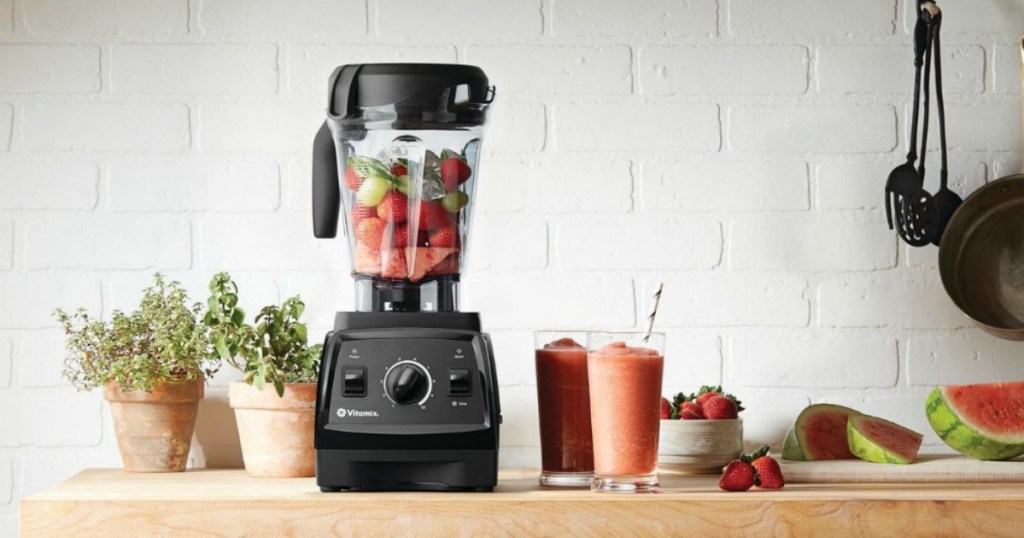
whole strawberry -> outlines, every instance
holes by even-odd
[[[723,396],[713,396],[705,402],[703,406],[704,416],[708,419],[735,419],[739,416],[736,404],[730,398]]]
[[[443,183],[447,192],[451,192],[455,190],[458,185],[466,181],[471,175],[472,171],[465,161],[457,157],[451,157],[440,163],[440,172]]]
[[[660,405],[660,418],[663,420],[671,419],[672,412],[672,408],[670,402],[666,398],[662,397]]]
[[[700,415],[691,409],[682,409],[679,413],[679,418],[685,420],[700,420],[704,418],[704,417]]]
[[[734,401],[738,412],[743,411],[744,409],[741,402],[733,395],[724,392],[721,386],[712,386],[702,385],[695,395],[690,398],[695,400],[697,404],[703,406],[707,401],[716,396],[724,396]]]
[[[680,414],[686,411],[688,411],[697,416],[694,418],[704,419],[705,417],[702,407],[698,404],[692,401],[688,401],[682,403],[680,407]]]
[[[748,490],[754,485],[755,477],[755,472],[750,463],[742,460],[734,460],[728,464],[724,470],[719,483],[720,488],[726,491],[744,491]]]
[[[755,471],[755,483],[758,487],[766,489],[781,489],[784,485],[784,479],[778,462],[773,458],[768,455],[769,451],[769,447],[766,444],[750,455],[751,465]]]

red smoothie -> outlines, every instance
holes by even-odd
[[[644,347],[630,347],[622,342],[614,342],[590,352],[588,356],[588,369],[591,394],[591,417],[594,439],[595,473],[599,476],[631,476],[653,475],[656,471],[660,416],[660,405],[664,357],[655,350]]]
[[[587,353],[585,347],[571,339],[565,338],[545,345],[535,353],[542,462],[543,473],[592,473],[594,468]]]

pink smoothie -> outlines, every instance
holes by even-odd
[[[660,405],[664,357],[651,348],[629,347],[621,342],[615,342],[588,354],[588,368],[591,402],[591,419],[594,441],[595,472],[599,475],[648,475],[655,473],[656,467],[660,419]]]
[[[544,472],[588,473],[594,470],[589,388],[587,366],[587,353],[585,347],[571,340],[562,340],[545,345],[542,349],[536,350],[536,369],[542,457],[542,467]]]

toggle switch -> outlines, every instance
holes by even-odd
[[[449,378],[449,385],[448,396],[470,396],[472,393],[472,379],[470,369],[466,368],[448,368]]]
[[[364,397],[366,394],[366,367],[346,367],[343,371],[343,389],[342,394],[346,397]]]

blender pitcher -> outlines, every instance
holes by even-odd
[[[314,236],[322,238],[335,237],[341,205],[356,287],[356,310],[363,312],[458,312],[458,282],[464,262],[487,109],[495,94],[482,70],[474,66],[438,64],[366,64],[340,66],[330,77],[328,117],[314,140],[313,177]]]

